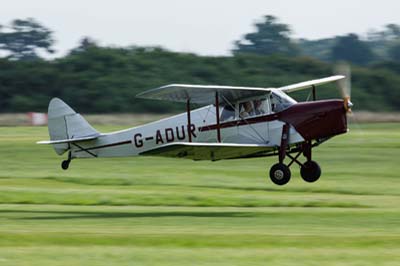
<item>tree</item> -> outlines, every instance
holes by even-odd
[[[88,36],[82,38],[79,44],[79,46],[71,50],[71,54],[75,54],[87,51],[88,49],[98,47],[98,45],[96,41],[90,37],[86,37]]]
[[[386,30],[387,34],[386,35],[388,39],[392,40],[396,40],[400,39],[400,26],[396,24],[388,24],[384,27],[386,27]]]
[[[394,61],[400,62],[400,42],[397,42],[391,46],[388,50],[388,54],[390,59]]]
[[[333,61],[338,61],[342,60],[357,64],[362,65],[366,64],[373,60],[374,55],[372,51],[367,44],[359,39],[358,35],[354,34],[347,34],[349,35],[336,37],[336,43],[333,47],[331,53],[331,57]]]
[[[311,57],[318,59],[322,61],[330,61],[331,57],[331,51],[333,46],[335,45],[336,41],[334,38],[327,38],[323,39],[312,40],[304,39],[299,39],[297,43],[301,51],[301,54],[306,56]]]
[[[25,20],[17,19],[12,21],[9,27],[0,26],[0,50],[4,50],[10,52],[8,58],[12,60],[30,60],[39,58],[38,53],[37,55],[38,50],[43,50],[49,53],[55,53],[51,46],[55,43],[52,37],[52,31],[43,26],[33,19],[29,18]],[[6,31],[1,30],[6,28]]]
[[[298,55],[299,51],[296,45],[291,41],[290,37],[291,31],[288,25],[279,23],[277,18],[270,15],[264,16],[264,21],[260,23],[255,23],[256,32],[246,34],[244,37],[244,40],[236,41],[235,44],[236,48],[232,51],[235,53],[252,53],[265,55],[278,54],[282,54],[292,56]]]

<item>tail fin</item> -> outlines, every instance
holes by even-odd
[[[69,142],[73,142],[74,139],[94,139],[101,134],[93,128],[82,116],[74,111],[74,110],[61,100],[57,98],[53,98],[49,103],[48,112],[48,128],[51,141],[47,144],[52,144],[57,154],[61,155],[71,147]],[[51,143],[52,141],[57,143]],[[65,141],[65,143],[61,142]]]

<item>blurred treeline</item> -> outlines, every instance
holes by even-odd
[[[297,82],[331,75],[336,62],[344,60],[352,64],[353,100],[358,110],[396,111],[400,110],[400,31],[398,26],[393,24],[387,26],[381,31],[370,32],[367,39],[354,34],[319,40],[295,40],[290,37],[291,33],[289,26],[278,22],[276,18],[267,15],[261,22],[257,23],[255,32],[246,34],[242,40],[236,42],[232,56],[209,57],[192,54],[171,52],[159,47],[109,47],[101,46],[89,38],[84,38],[79,45],[63,57],[49,60],[43,59],[43,52],[52,53],[54,41],[51,31],[33,19],[13,21],[9,26],[0,27],[0,48],[5,52],[0,61],[0,112],[45,111],[49,100],[53,97],[60,97],[80,112],[93,113],[136,112],[172,112],[185,109],[180,105],[174,103],[136,99],[135,95],[141,91],[172,83],[218,84],[248,86],[277,87]],[[318,90],[318,96],[322,98],[340,96],[334,85],[329,85]],[[294,95],[301,100],[306,100],[308,91]]]

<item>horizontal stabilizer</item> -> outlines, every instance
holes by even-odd
[[[257,157],[265,155],[273,150],[271,146],[255,144],[218,143],[206,143],[174,142],[176,143],[171,143],[140,153],[140,155],[147,156],[159,156],[175,158],[184,158],[196,160],[212,160],[212,161],[224,159],[233,159],[240,158]]]
[[[95,135],[82,137],[80,137],[69,139],[56,140],[44,141],[38,141],[37,144],[56,144],[69,143],[80,142],[84,141],[93,140],[99,137],[101,135],[99,134]]]

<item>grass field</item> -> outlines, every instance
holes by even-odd
[[[35,145],[35,141],[47,138],[47,128],[0,127],[0,265],[251,265],[400,265],[400,124],[371,124],[354,127],[349,134],[337,137],[314,150],[314,159],[320,163],[323,173],[322,179],[313,185],[302,181],[297,167],[292,167],[292,181],[284,187],[277,187],[270,182],[267,173],[277,158],[206,162],[152,158],[96,159],[74,160],[68,172],[60,169],[61,157],[56,156],[51,147]],[[98,130],[109,131],[119,128],[101,126]]]

